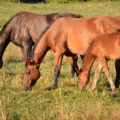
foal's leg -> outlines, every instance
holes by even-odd
[[[102,65],[103,64],[99,63],[98,67],[95,72],[94,79],[91,89],[92,91],[96,88],[96,84],[100,73],[102,69]]]
[[[120,74],[120,60],[116,60],[115,63],[116,74],[115,87],[118,88],[119,88],[119,84]]]
[[[98,58],[102,65],[106,75],[111,86],[112,92],[113,97],[115,93],[115,91],[114,93],[115,87],[113,81],[108,69],[107,63],[105,58],[99,58],[101,59]]]
[[[24,59],[29,60],[31,58],[31,54],[32,46],[23,46],[22,50],[24,57]]]
[[[74,71],[73,65],[71,65],[71,73],[70,73],[70,76],[72,78],[74,77],[75,71]],[[73,63],[73,61],[76,62],[77,65],[78,56],[77,55],[75,55],[75,59],[73,60],[73,58],[72,57],[70,58],[70,57],[68,59],[72,59],[70,60]],[[75,61],[74,60],[75,60]]]
[[[49,88],[48,89],[49,91],[57,88],[58,84],[58,78],[60,73],[61,65],[63,57],[63,56],[64,55],[59,52],[57,52],[55,58],[55,64],[54,77],[54,84]]]

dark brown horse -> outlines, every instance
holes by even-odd
[[[40,76],[39,69],[39,67],[45,55],[50,48],[54,53],[55,51],[55,81],[53,85],[49,90],[54,89],[57,87],[58,83],[58,78],[60,71],[63,55],[68,56],[66,57],[70,60],[69,61],[78,75],[80,71],[79,70],[75,60],[76,60],[75,55],[76,54],[80,55],[84,55],[86,51],[93,39],[94,38],[99,35],[105,34],[106,33],[110,33],[116,31],[120,28],[120,19],[119,17],[105,16],[102,16],[98,17],[94,17],[77,19],[71,18],[59,18],[61,19],[55,21],[52,25],[45,33],[41,38],[36,45],[34,49],[34,52],[32,60],[28,60],[25,68],[24,81],[23,85],[25,90],[27,90],[31,88],[32,86]],[[117,75],[120,75],[118,71]],[[99,69],[100,68],[98,68],[97,73]]]
[[[120,60],[120,33],[118,32],[119,33],[114,33],[108,34],[101,36],[100,36],[95,39],[94,40],[89,49],[88,48],[88,53],[87,53],[85,58],[83,64],[81,71],[79,74],[79,86],[80,90],[86,89],[85,88],[89,80],[90,72],[92,65],[95,59],[99,59],[97,60],[99,61],[101,66],[103,66],[103,68],[108,79],[111,86],[111,88],[114,96],[115,85],[114,87],[114,85],[110,74],[108,69],[107,60],[112,59],[116,60]]]
[[[16,45],[20,47],[21,47],[24,57],[24,59],[30,59],[30,56],[32,47],[46,27],[47,27],[51,24],[57,19],[61,17],[70,17],[79,18],[83,16],[69,13],[62,13],[44,14],[37,14],[26,12],[19,12],[14,16],[5,24],[0,33],[0,67],[1,69],[3,64],[2,59],[2,57],[5,50],[10,41],[11,41]]]

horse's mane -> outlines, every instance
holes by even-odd
[[[83,66],[85,59],[89,51],[92,46],[93,42],[94,44],[94,39],[90,44],[85,53],[83,59],[82,66]]]
[[[38,43],[43,36],[51,26],[53,23],[53,22],[49,24],[41,34],[37,41],[35,43],[31,53],[31,58],[33,58],[34,51]]]
[[[0,32],[1,35],[5,30],[8,25],[15,17],[16,16],[20,13],[18,13],[16,14],[9,19],[5,24]]]
[[[14,16],[8,20],[3,27],[2,29],[3,31],[12,20],[14,17]]]

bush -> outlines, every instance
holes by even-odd
[[[51,2],[62,3],[67,3],[71,2],[84,1],[89,1],[87,0],[47,0],[47,2]]]
[[[65,3],[74,2],[78,2],[85,1],[83,2],[88,1],[92,1],[90,2],[95,1],[97,2],[102,1],[120,1],[118,0],[46,0],[46,2],[50,2],[61,3]]]
[[[23,2],[34,2],[32,3],[37,2],[45,2],[49,3],[50,2],[59,3],[63,3],[76,2],[80,2],[85,1],[83,2],[88,1],[92,1],[90,2],[95,1],[95,2],[104,1],[120,1],[118,0],[7,0],[5,1],[16,2],[20,2],[18,1]]]

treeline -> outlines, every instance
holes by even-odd
[[[14,2],[29,2],[27,3],[31,2],[35,3],[36,2],[42,2],[47,3],[52,2],[59,3],[63,3],[76,2],[80,2],[78,1],[82,2],[83,1],[83,2],[92,1],[97,1],[95,2],[100,1],[117,1],[119,0],[9,0],[7,1]]]
[[[85,2],[90,1],[118,1],[116,0],[46,0],[46,2],[52,2],[63,3],[76,2],[80,2],[78,1],[82,2],[81,1]]]

